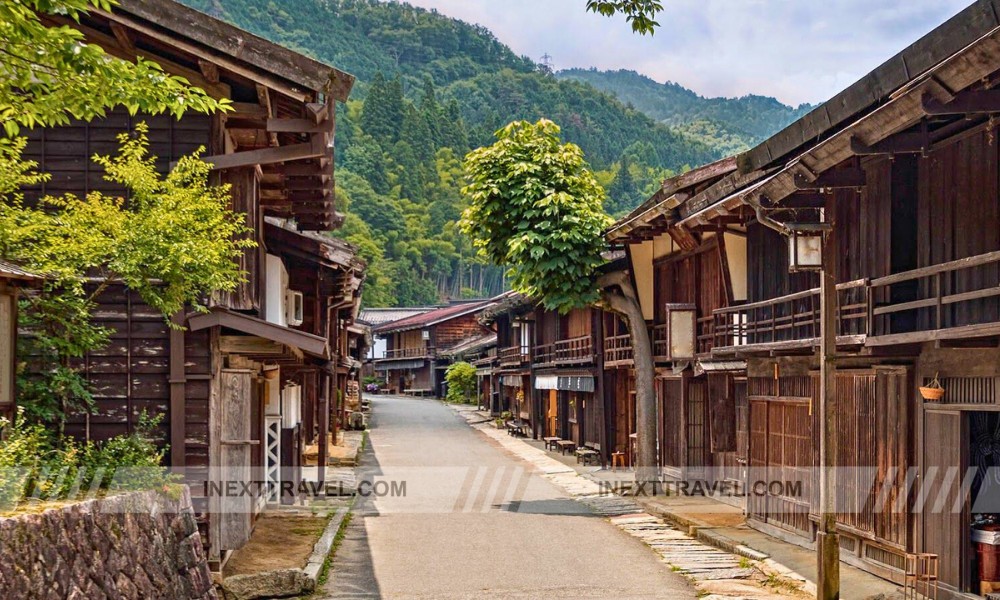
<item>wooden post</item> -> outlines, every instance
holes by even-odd
[[[328,460],[328,440],[330,429],[330,408],[331,376],[326,373],[321,373],[319,379],[318,393],[320,397],[319,402],[319,435],[318,440],[319,444],[318,451],[318,482],[325,488],[326,468]]]
[[[819,400],[820,422],[820,517],[817,541],[817,565],[818,569],[817,596],[818,600],[836,600],[840,598],[839,555],[839,541],[836,528],[836,480],[835,471],[837,451],[837,433],[836,418],[837,410],[835,362],[837,327],[836,252],[832,231],[823,243],[823,268],[820,274],[821,338],[820,351],[821,387]]]

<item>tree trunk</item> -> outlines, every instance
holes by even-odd
[[[637,294],[626,273],[621,271],[603,275],[598,283],[601,288],[604,308],[623,316],[631,336],[636,384],[636,420],[637,436],[636,481],[640,483],[655,481],[657,477],[656,434],[656,396],[654,384],[655,370],[649,330],[643,315]]]

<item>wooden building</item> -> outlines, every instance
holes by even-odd
[[[174,314],[174,329],[134,292],[113,281],[97,299],[96,320],[113,331],[108,347],[87,356],[79,365],[93,387],[96,411],[69,417],[68,432],[97,441],[132,431],[143,412],[165,415],[159,440],[170,445],[169,463],[187,475],[215,569],[230,552],[246,542],[258,511],[280,498],[271,483],[299,481],[299,450],[312,439],[323,439],[337,418],[337,390],[346,385],[349,328],[356,313],[363,266],[347,245],[312,234],[337,228],[341,219],[334,209],[332,152],[335,102],[347,100],[354,77],[172,1],[120,0],[110,12],[92,10],[78,22],[46,15],[44,21],[72,26],[112,55],[128,60],[140,56],[208,91],[213,97],[231,99],[234,111],[215,115],[188,114],[181,119],[114,111],[107,118],[30,131],[25,158],[36,161],[52,179],[25,192],[29,200],[43,194],[121,193],[90,157],[116,152],[116,137],[144,120],[149,126],[150,150],[162,172],[181,156],[204,146],[203,158],[214,166],[214,181],[232,184],[232,209],[243,215],[257,245],[239,259],[247,279],[236,291],[211,297],[209,313]],[[211,493],[214,483],[254,481],[258,493],[234,497]]]
[[[572,441],[580,448],[586,445],[601,449],[602,462],[610,460],[608,423],[605,417],[605,399],[602,372],[604,355],[598,351],[603,334],[605,314],[596,307],[581,308],[564,315],[546,309],[520,294],[510,292],[497,298],[495,304],[484,312],[485,320],[496,327],[498,343],[497,359],[494,368],[494,380],[501,385],[494,395],[494,413],[509,412],[512,418],[524,424],[527,432],[534,438],[555,437]]]
[[[535,341],[534,316],[534,304],[523,295],[513,292],[508,292],[497,297],[493,305],[484,310],[481,316],[483,323],[496,329],[497,341],[496,361],[491,365],[492,380],[494,384],[488,405],[495,416],[508,412],[516,419],[526,422],[533,432],[538,424],[532,404],[532,370]]]
[[[661,378],[663,466],[669,475],[693,477],[703,464],[716,466],[715,475],[739,480],[801,480],[805,486],[794,493],[749,494],[745,506],[750,523],[766,532],[806,545],[815,542],[819,496],[816,470],[821,418],[834,419],[837,432],[837,518],[842,559],[901,583],[907,554],[930,553],[938,557],[943,597],[975,598],[982,590],[972,532],[979,522],[999,520],[996,487],[981,469],[1000,466],[992,449],[1000,423],[1000,214],[1000,150],[995,113],[1000,112],[1000,3],[984,0],[974,4],[794,124],[744,154],[702,186],[682,192],[666,190],[610,230],[609,239],[629,252],[630,264],[652,328],[669,319],[673,302],[694,308],[693,356],[657,362],[673,372]],[[817,244],[804,238],[824,229],[837,287],[835,409],[825,416],[818,413],[819,276],[808,270]],[[925,399],[919,388],[938,378],[945,391],[942,399]],[[803,232],[801,245],[772,229]],[[658,256],[657,244],[676,244]],[[673,472],[677,464],[695,473]],[[788,273],[793,260],[801,270]]]
[[[384,357],[375,359],[374,366],[376,373],[385,374],[388,388],[391,392],[420,395],[443,396],[444,371],[451,362],[446,352],[453,347],[493,333],[479,322],[478,313],[488,305],[490,301],[473,301],[453,304],[376,327],[372,333],[388,341]]]
[[[0,417],[10,419],[14,418],[17,396],[16,376],[17,372],[16,350],[18,334],[18,302],[20,294],[27,288],[33,288],[42,284],[43,278],[9,262],[0,260]]]

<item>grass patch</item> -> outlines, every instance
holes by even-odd
[[[739,567],[745,569],[753,567],[753,562],[748,558],[744,556],[739,556]]]
[[[346,534],[346,530],[353,518],[353,513],[350,508],[341,522],[332,544],[330,550],[325,559],[317,579],[316,590],[318,590],[325,586],[328,581],[330,569],[332,565],[332,561]]]

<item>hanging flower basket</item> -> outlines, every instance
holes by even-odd
[[[936,402],[941,400],[945,394],[945,390],[941,385],[939,381],[938,374],[936,373],[934,378],[928,386],[920,387],[919,390],[924,400],[929,401]]]

